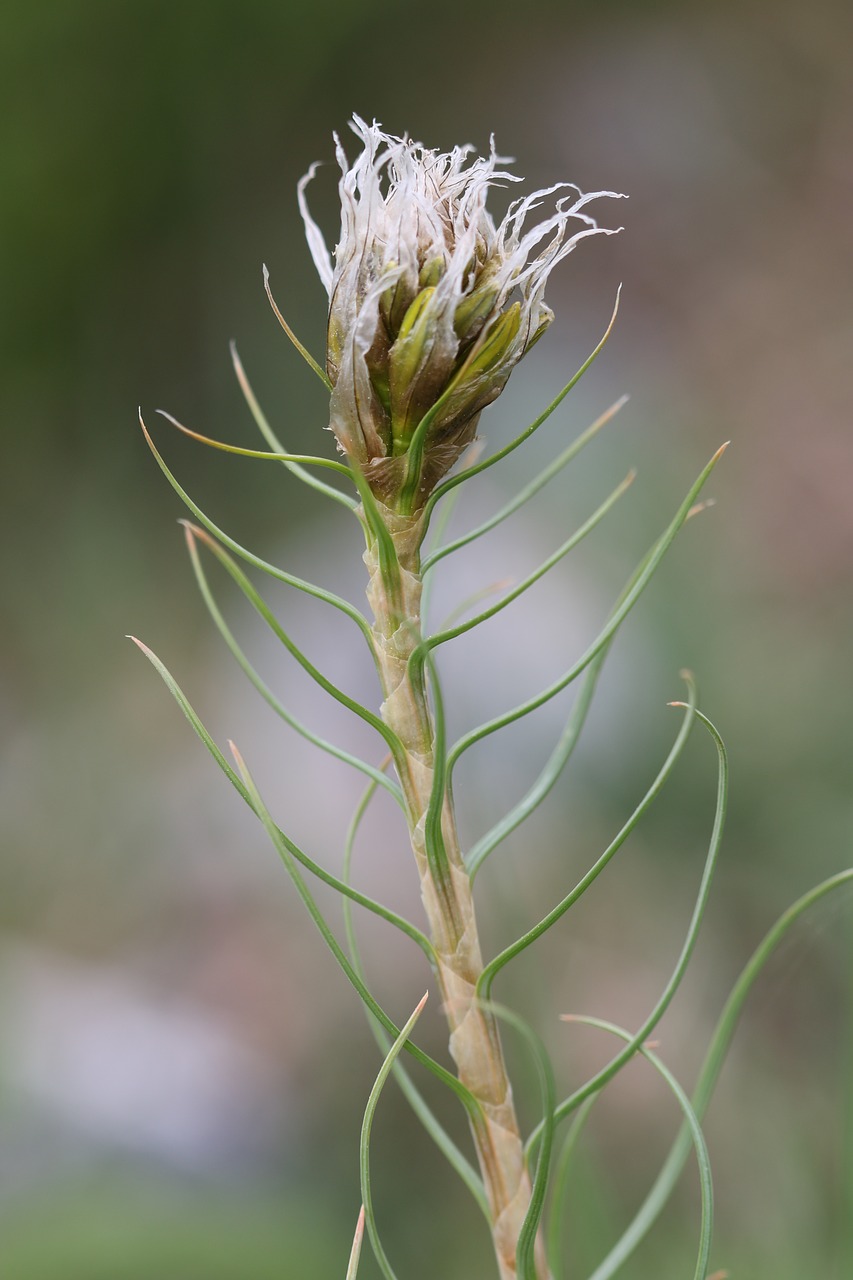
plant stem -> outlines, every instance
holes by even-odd
[[[461,854],[452,802],[446,792],[442,799],[441,832],[444,853],[439,866],[427,846],[426,823],[435,777],[435,727],[429,703],[423,666],[408,661],[422,642],[420,614],[422,586],[419,549],[424,530],[421,516],[403,516],[382,507],[381,514],[394,542],[399,568],[391,582],[381,573],[377,543],[370,541],[364,557],[369,573],[367,596],[374,615],[373,639],[383,695],[382,718],[400,740],[404,753],[397,763],[411,841],[420,879],[422,898],[437,959],[437,976],[450,1032],[450,1049],[459,1077],[481,1105],[482,1117],[471,1128],[490,1207],[493,1239],[501,1280],[516,1280],[516,1245],[530,1198],[531,1186],[496,1021],[475,999],[476,986],[483,968],[470,880]],[[540,1280],[549,1280],[543,1249],[537,1245],[536,1271]]]

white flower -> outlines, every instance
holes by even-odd
[[[509,162],[491,149],[487,157],[474,156],[467,145],[442,154],[354,117],[350,125],[364,148],[351,165],[337,136],[335,142],[340,169],[341,231],[333,262],[322,235],[308,209],[304,191],[318,167],[314,164],[298,186],[298,199],[312,256],[329,296],[327,371],[332,383],[331,426],[345,455],[365,472],[378,495],[392,504],[406,469],[410,444],[416,439],[420,470],[415,505],[419,505],[474,437],[480,411],[500,393],[513,367],[549,325],[554,315],[543,299],[549,273],[585,236],[611,234],[582,209],[595,198],[619,196],[609,191],[584,194],[572,183],[559,183],[512,202],[498,226],[485,206],[490,187],[521,180],[503,167]],[[552,196],[552,211],[525,231],[530,215]]]

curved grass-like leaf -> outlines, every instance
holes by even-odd
[[[603,519],[635,479],[635,472],[631,471],[626,477],[590,517],[554,552],[540,566],[514,587],[501,599],[478,615],[447,630],[429,637],[425,642],[428,648],[432,649],[469,631],[491,618],[515,600],[533,585],[583,540]]]
[[[718,783],[714,823],[697,898],[685,941],[674,970],[660,998],[640,1029],[622,1051],[556,1108],[554,1119],[558,1122],[574,1112],[586,1098],[597,1092],[618,1073],[650,1035],[668,1008],[684,976],[695,946],[708,898],[722,838],[728,795],[728,762],[725,746],[713,723],[701,712],[697,710],[693,713],[708,729],[714,741],[718,755]],[[540,1139],[541,1125],[528,1138],[527,1151],[532,1150]],[[682,702],[673,706],[685,706]]]
[[[436,488],[425,506],[425,519],[429,523],[432,511],[439,500],[453,488],[463,483],[502,460],[527,440],[552,414],[585,373],[603,349],[613,329],[618,312],[621,290],[620,284],[612,314],[604,334],[590,355],[546,409],[515,439],[494,454],[451,477]]]
[[[370,645],[370,626],[363,614],[354,606],[341,597],[281,569],[244,548],[215,524],[189,496],[179,483],[156,448],[139,411],[139,422],[147,443],[158,465],[171,486],[187,507],[210,533],[244,560],[273,577],[307,594],[324,601],[342,612],[356,623]]]
[[[694,1280],[705,1280],[710,1253],[713,1228],[713,1187],[709,1155],[699,1119],[683,1088],[658,1056],[647,1047],[639,1046],[638,1053],[648,1061],[661,1076],[675,1097],[684,1115],[686,1130],[695,1149],[700,1179],[701,1203],[701,1217],[700,1240]],[[604,1030],[630,1043],[634,1040],[631,1033],[613,1023],[594,1017],[567,1015],[563,1019]]]
[[[361,759],[314,733],[286,708],[271,690],[251,663],[231,631],[220,610],[213,595],[199,555],[193,528],[188,522],[183,522],[190,559],[200,592],[211,617],[236,661],[263,698],[276,714],[305,739],[334,758],[338,759],[368,776],[391,795],[401,808],[405,809],[405,802],[400,787],[383,772]]]
[[[395,1078],[412,1110],[436,1145],[463,1181],[489,1224],[491,1220],[489,1205],[481,1178],[436,1117],[398,1058],[393,1067]],[[376,790],[372,781],[364,791],[349,826],[345,844],[342,876],[345,883],[350,884],[352,860],[356,836],[363,816]],[[345,930],[351,962],[364,981],[364,972],[357,943],[349,898],[345,897],[342,904]],[[372,1018],[368,1018],[371,1030],[383,1054],[387,1053],[391,1042]]]
[[[283,452],[272,452],[248,448],[234,445],[208,437],[188,427],[167,411],[158,408],[157,413],[187,437],[213,448],[230,454],[254,459],[286,462],[329,469],[352,479],[351,469],[338,461],[313,455],[300,455]]]
[[[530,482],[525,486],[495,514],[467,533],[445,545],[438,547],[425,558],[422,568],[424,576],[437,563],[446,556],[471,543],[497,526],[532,498],[580,452],[616,414],[630,398],[626,395],[618,400]]]
[[[365,1221],[365,1212],[363,1204],[360,1210],[354,1235],[353,1243],[345,1280],[356,1280],[358,1269],[363,1238]]]
[[[261,820],[280,856],[302,901],[332,954],[363,1002],[384,1029],[396,1038],[402,1033],[377,1002],[341,948],[298,869],[291,842],[278,827],[267,810],[236,746],[229,743],[253,808]],[[480,1105],[467,1088],[454,1076],[422,1050],[408,1040],[405,1044],[406,1050],[438,1079],[447,1085],[462,1102],[473,1122],[477,1123],[481,1114]]]
[[[553,787],[564,769],[580,737],[592,700],[600,673],[609,650],[607,645],[589,666],[561,737],[545,765],[533,785],[515,806],[473,845],[466,856],[466,866],[472,881],[485,860],[509,834],[525,821],[537,808]]]
[[[769,930],[742,971],[723,1009],[712,1037],[692,1099],[693,1110],[701,1122],[710,1100],[749,993],[776,948],[790,929],[803,914],[828,894],[839,888],[853,884],[853,869],[848,869],[827,879],[809,891],[788,908]],[[629,1226],[589,1280],[610,1280],[643,1240],[665,1206],[678,1181],[690,1148],[690,1133],[682,1128],[655,1183]]]
[[[565,729],[561,738],[532,787],[512,809],[470,849],[466,857],[466,866],[473,881],[481,864],[499,844],[535,810],[557,781],[572,753],[582,731],[599,675],[609,650],[609,643],[601,650],[589,666],[577,699],[572,709]],[[713,503],[709,502],[692,508],[688,518]],[[633,583],[631,579],[617,602],[618,608]],[[645,566],[648,556],[635,571],[635,577]]]
[[[491,583],[477,590],[458,604],[443,621],[440,628],[442,632],[448,629],[459,619],[463,617],[472,608],[483,600],[511,588],[514,584],[514,578],[506,578]]]
[[[399,559],[393,538],[383,518],[376,500],[365,477],[358,469],[354,468],[352,474],[358,488],[364,514],[365,535],[369,545],[371,534],[376,544],[380,575],[384,590],[388,593],[397,612],[398,624],[404,620],[400,615],[401,588]]]
[[[487,998],[496,975],[503,967],[539,938],[569,910],[604,869],[637,825],[661,791],[679,758],[690,732],[696,712],[695,700],[696,694],[694,682],[689,678],[690,695],[691,699],[676,739],[661,769],[640,803],[612,842],[569,894],[559,903],[535,926],[486,965],[479,978],[477,988],[479,994]]]
[[[448,769],[451,774],[460,756],[470,747],[492,733],[514,722],[542,706],[569,685],[595,658],[607,645],[650,581],[669,547],[692,510],[695,500],[726,448],[725,443],[713,456],[694,483],[669,526],[648,552],[632,575],[606,625],[579,660],[562,676],[539,694],[463,736],[452,749],[448,758]]]
[[[235,344],[232,340],[230,347],[232,362],[241,391],[257,426],[271,448],[281,454],[287,453],[280,440],[272,429],[258,402],[244,369]],[[354,498],[328,484],[298,464],[290,461],[283,461],[283,465],[306,484],[336,501],[354,512],[358,504]]]
[[[186,527],[213,553],[230,575],[254,609],[260,615],[298,663],[315,682],[336,701],[351,711],[377,732],[386,742],[396,759],[401,757],[403,749],[397,736],[379,717],[346,694],[320,672],[292,640],[254,586],[235,561],[219,543],[202,529],[184,522]]]
[[[352,887],[323,868],[306,854],[277,827],[278,836],[291,856],[320,880],[392,925],[412,939],[422,950],[432,965],[435,952],[426,937],[410,922]],[[130,637],[156,669],[196,734],[235,789],[258,817],[260,816],[247,788],[228,763],[223,754],[168,669],[151,649],[135,637]]]
[[[433,777],[429,803],[424,823],[424,837],[426,854],[437,889],[443,894],[449,875],[449,863],[442,830],[442,816],[446,798],[446,733],[443,698],[435,664],[428,650],[423,646],[423,654],[430,677],[433,706],[434,730],[433,757]],[[452,914],[452,903],[448,897],[446,904],[448,915]]]
[[[519,1014],[501,1005],[486,1001],[481,1003],[482,1008],[510,1026],[526,1040],[531,1049],[536,1064],[543,1114],[541,1143],[531,1190],[530,1202],[520,1230],[516,1253],[516,1269],[519,1280],[538,1280],[535,1256],[536,1240],[544,1208],[549,1178],[554,1127],[553,1117],[556,1095],[554,1075],[546,1049],[540,1038]]]
[[[393,1043],[381,1067],[369,1096],[363,1119],[359,1148],[361,1188],[367,1232],[378,1264],[386,1280],[397,1280],[381,1242],[375,1220],[370,1179],[370,1137],[373,1120],[381,1092],[397,1057],[408,1040],[428,997],[428,991],[423,997]]]
[[[329,392],[333,391],[333,385],[329,377],[319,364],[298,339],[283,316],[274,299],[269,281],[269,273],[265,263],[262,268],[263,274],[264,288],[272,309],[282,328],[292,343],[309,366],[319,378]]]
[[[552,1196],[546,1235],[546,1249],[548,1261],[553,1280],[564,1280],[564,1270],[562,1262],[562,1231],[563,1221],[561,1209],[567,1193],[569,1175],[577,1145],[591,1110],[599,1095],[592,1095],[578,1109],[573,1118],[555,1166],[552,1182]]]

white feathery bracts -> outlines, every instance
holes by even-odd
[[[343,454],[362,471],[381,502],[406,514],[416,511],[474,437],[480,412],[500,394],[514,366],[545,331],[554,316],[543,297],[551,270],[585,237],[619,230],[600,227],[584,208],[602,197],[621,198],[617,192],[586,193],[565,181],[513,201],[498,225],[486,207],[490,187],[519,181],[493,147],[485,158],[464,145],[443,154],[355,117],[350,125],[363,147],[352,165],[336,135],[337,160],[340,166],[341,230],[333,259],[308,208],[305,192],[318,167],[314,164],[299,184],[298,197],[310,250],[329,299],[326,369],[332,385],[330,424]],[[541,211],[548,201],[552,210],[525,230],[533,211]]]

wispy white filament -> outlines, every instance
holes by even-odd
[[[333,256],[307,206],[306,189],[318,167],[313,164],[298,186],[298,200],[313,261],[329,296],[327,370],[332,383],[332,428],[345,452],[363,463],[388,455],[391,440],[404,436],[432,400],[451,387],[434,430],[444,438],[474,416],[501,391],[513,367],[554,318],[543,297],[550,272],[583,238],[616,230],[599,226],[585,208],[595,199],[621,197],[611,190],[585,194],[573,184],[561,182],[513,201],[498,224],[486,207],[490,187],[520,181],[491,143],[488,155],[478,157],[471,146],[459,146],[444,154],[354,117],[350,125],[362,147],[352,164],[336,134],[335,143],[340,172],[341,230]],[[421,293],[417,355],[410,356],[400,325]],[[476,365],[475,357],[510,308],[514,310],[494,347],[494,359]],[[464,381],[457,377],[463,359],[473,371]],[[380,394],[389,377],[391,403]]]

